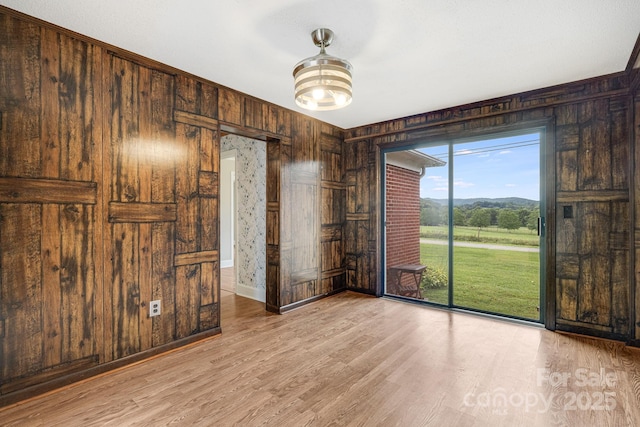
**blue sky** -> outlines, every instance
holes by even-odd
[[[454,198],[488,198],[519,197],[534,200],[540,200],[540,170],[539,135],[536,133],[495,139],[458,143],[454,145]],[[421,197],[440,199],[448,197],[448,165],[436,168],[428,168],[421,182]],[[448,162],[447,144],[418,150],[425,153],[442,159]]]

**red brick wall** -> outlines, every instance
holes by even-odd
[[[420,234],[420,173],[387,164],[386,169],[386,264],[387,268],[395,265],[408,264],[420,264],[420,247],[419,242]],[[414,278],[410,275],[404,274],[402,280],[402,285],[410,285]]]

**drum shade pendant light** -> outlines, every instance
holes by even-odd
[[[301,61],[295,66],[293,73],[295,84],[295,100],[297,105],[305,109],[322,111],[342,108],[350,104],[352,100],[352,66],[348,61],[328,55],[325,50],[331,43],[333,39],[333,31],[324,28],[314,30],[311,34],[314,44],[320,48],[319,54]]]

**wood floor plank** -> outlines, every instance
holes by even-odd
[[[223,334],[0,411],[0,424],[10,426],[98,426],[107,425],[130,426],[192,425],[291,426],[487,426],[628,426],[640,424],[640,350],[627,347],[620,343],[552,332],[540,328],[461,313],[448,312],[349,292],[338,294],[279,316],[265,311],[262,303],[223,292],[221,300]],[[601,382],[608,374],[615,384]]]

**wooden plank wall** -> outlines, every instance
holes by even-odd
[[[343,145],[341,132],[323,123],[320,128],[320,169],[321,213],[320,217],[321,227],[320,234],[321,246],[321,277],[319,294],[329,294],[346,288],[345,242],[346,200],[346,185],[345,181],[346,167],[342,154]]]
[[[633,151],[633,116],[628,73],[617,74],[405,118],[349,130],[345,137],[347,168],[347,249],[348,287],[355,289],[368,285],[367,292],[381,293],[381,283],[365,279],[381,273],[379,264],[372,264],[364,235],[379,242],[379,233],[373,225],[379,196],[379,185],[375,179],[367,176],[366,163],[370,158],[369,171],[379,169],[379,161],[371,161],[383,146],[401,146],[431,138],[443,139],[521,128],[545,126],[547,130],[547,231],[547,291],[551,297],[545,306],[549,311],[546,324],[551,328],[584,333],[628,341],[636,335],[630,315],[638,312],[639,302],[630,303],[635,291],[634,264],[630,263],[631,234],[629,227],[635,206],[629,204],[632,181],[639,187],[638,173],[632,174],[629,159]],[[563,206],[571,206],[575,215],[570,219],[562,219]]]
[[[289,189],[288,197],[290,201],[283,212],[283,224],[281,262],[291,266],[284,273],[281,300],[284,307],[316,296],[320,277],[318,248],[319,228],[319,174],[317,124],[311,119],[301,116],[295,116],[291,146],[286,146],[291,155],[283,166],[286,170],[282,186]]]
[[[634,117],[633,118],[633,124],[634,142],[630,156],[633,160],[632,167],[633,175],[633,191],[631,195],[633,203],[632,204],[635,208],[633,216],[634,220],[634,226],[632,238],[635,250],[632,254],[635,261],[631,265],[635,267],[631,275],[631,280],[635,282],[635,292],[632,293],[632,297],[636,304],[631,307],[631,313],[634,320],[634,330],[632,334],[634,345],[640,346],[640,292],[638,289],[640,282],[640,147],[640,105],[640,36],[634,50],[635,56],[632,56],[630,63],[636,66],[630,70],[631,78],[631,83],[634,95],[633,106]]]
[[[0,395],[31,385],[36,374],[49,377],[99,364],[102,347],[94,338],[102,333],[103,321],[99,295],[102,291],[101,268],[102,249],[96,242],[101,241],[101,228],[97,225],[102,214],[99,187],[101,146],[93,142],[102,138],[99,120],[101,97],[101,52],[89,44],[4,15],[0,15],[0,192]]]
[[[630,148],[629,127],[629,97],[607,98],[556,107],[556,151],[557,155],[556,214],[556,274],[557,325],[563,329],[581,328],[605,332],[610,337],[626,337],[629,332],[629,294],[631,290],[629,280],[629,152]],[[574,218],[563,218],[564,207],[570,207],[574,213]]]
[[[640,138],[640,92],[636,92],[634,103],[634,110],[635,114],[634,121],[635,137],[634,152],[634,168],[635,172],[633,176],[634,180],[634,201],[635,209],[634,232],[633,239],[635,251],[635,268],[632,277],[636,284],[634,297],[636,306],[632,307],[635,317],[635,328],[634,338],[636,345],[640,345],[640,292],[637,285],[640,284],[640,173],[638,172],[640,169]]]
[[[347,189],[346,196],[346,211],[345,242],[347,277],[347,288],[364,293],[381,295],[380,283],[377,278],[378,234],[377,224],[378,220],[378,197],[376,191],[378,192],[376,155],[377,147],[372,140],[368,139],[345,144],[346,182]]]
[[[342,130],[160,64],[0,7],[0,406],[58,385],[220,332],[218,196],[219,140],[222,129],[266,140],[268,152],[267,219],[267,309],[278,312],[345,288],[344,227],[344,164],[342,160]],[[149,301],[160,299],[162,315],[149,318]]]
[[[282,153],[290,153],[290,144],[286,138],[281,144],[277,139],[267,138],[267,174],[266,191],[267,207],[266,214],[267,218],[266,241],[267,260],[266,273],[266,306],[268,311],[279,312],[281,297],[280,291],[283,283],[281,279],[281,223],[285,221],[286,216],[281,219],[280,210],[286,208],[285,203],[281,203],[281,186],[283,171],[282,166]],[[284,199],[288,202],[289,198]]]

